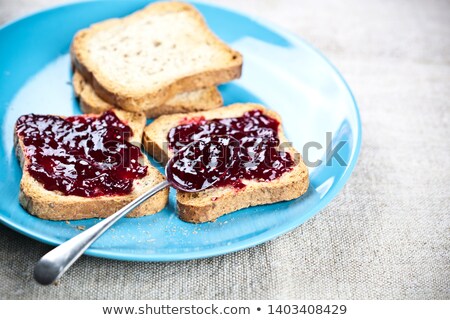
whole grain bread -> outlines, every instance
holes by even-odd
[[[182,113],[209,110],[222,106],[223,100],[219,90],[215,87],[210,87],[205,89],[201,89],[194,91],[181,93],[176,95],[159,106],[142,110],[145,114],[147,118],[155,118],[161,115],[166,114]],[[98,114],[117,107],[105,101],[98,96],[92,87],[76,69],[75,71],[72,80],[75,95],[78,97],[80,103],[80,107],[83,113]]]
[[[225,214],[247,207],[289,200],[299,197],[307,191],[309,184],[308,171],[299,153],[292,147],[282,149],[292,154],[295,161],[295,167],[277,179],[267,182],[260,182],[252,180],[244,180],[243,182],[247,186],[243,189],[236,189],[232,187],[214,187],[198,192],[193,193],[177,191],[177,204],[179,217],[185,221],[197,223],[212,221]],[[161,116],[145,128],[143,139],[144,148],[156,159],[164,164],[174,155],[168,148],[167,135],[170,129],[187,120],[202,117],[207,120],[239,117],[243,116],[245,112],[256,109],[261,110],[264,114],[278,120],[281,124],[281,117],[273,111],[267,109],[260,105],[251,103],[238,103],[219,109],[202,112]],[[287,140],[280,125],[278,134],[280,142],[284,144]]]
[[[68,196],[56,191],[50,191],[44,188],[43,185],[31,176],[26,168],[29,163],[28,159],[25,155],[25,147],[19,135],[15,131],[14,136],[15,148],[17,157],[22,168],[23,173],[20,185],[19,201],[23,208],[32,214],[42,219],[57,220],[74,220],[92,218],[103,218],[112,214],[133,200],[140,195],[165,179],[163,175],[155,168],[151,165],[144,154],[141,159],[142,163],[148,167],[147,174],[144,178],[135,180],[131,194],[119,196],[101,196],[93,198],[69,195]],[[153,196],[130,213],[128,217],[136,217],[153,214],[163,209],[166,205],[168,201],[168,189],[166,188]],[[144,114],[140,113],[132,113],[119,110],[113,110],[121,121],[128,125],[133,130],[133,135],[129,142],[136,143],[140,143],[146,119]]]
[[[107,20],[80,31],[75,35],[71,47],[71,57],[73,65],[92,86],[98,96],[110,104],[135,112],[160,106],[177,94],[214,86],[241,77],[242,57],[240,53],[232,49],[211,32],[201,14],[192,5],[179,2],[157,2],[124,18]]]

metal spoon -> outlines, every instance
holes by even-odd
[[[43,285],[47,285],[51,284],[61,277],[70,267],[90,246],[94,242],[115,223],[149,198],[166,187],[171,186],[176,189],[191,192],[197,192],[207,188],[217,182],[220,178],[220,175],[203,184],[201,188],[194,188],[193,185],[180,184],[174,176],[172,168],[179,163],[181,152],[188,152],[202,146],[204,147],[205,141],[195,141],[179,151],[175,156],[170,159],[165,168],[166,175],[167,179],[141,195],[118,211],[112,215],[76,236],[60,245],[49,252],[40,259],[35,266],[34,271],[34,277],[37,282]],[[232,164],[225,161],[225,165],[229,167]]]

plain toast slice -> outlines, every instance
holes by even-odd
[[[307,191],[309,184],[308,171],[299,153],[291,146],[282,150],[289,152],[295,161],[295,167],[289,172],[274,180],[267,182],[260,182],[252,180],[244,180],[243,183],[247,186],[243,189],[236,189],[232,187],[214,187],[198,192],[193,193],[177,191],[177,204],[179,217],[185,221],[197,223],[212,221],[225,214],[247,207],[289,200],[299,197]],[[144,148],[156,159],[165,164],[173,155],[168,148],[167,135],[170,129],[191,119],[202,118],[206,120],[241,117],[248,111],[258,109],[268,116],[281,122],[280,116],[275,112],[267,109],[260,105],[251,103],[239,103],[214,110],[202,112],[161,116],[145,128],[143,139]],[[281,144],[287,141],[280,124],[278,135]]]
[[[22,168],[23,173],[20,185],[19,201],[23,208],[32,214],[42,219],[57,220],[73,220],[93,218],[103,218],[112,214],[133,200],[138,196],[164,180],[164,176],[155,168],[151,165],[144,154],[142,156],[142,163],[148,167],[146,176],[141,179],[134,180],[132,193],[127,195],[117,196],[81,197],[82,196],[65,195],[56,191],[50,191],[44,188],[43,185],[31,176],[26,168],[29,163],[29,161],[25,155],[25,147],[19,135],[15,132],[14,137],[16,153],[17,157]],[[126,124],[132,129],[133,135],[129,142],[140,144],[141,139],[146,120],[144,113],[132,113],[119,110],[113,110],[119,119]],[[136,217],[153,214],[163,209],[166,205],[168,201],[168,189],[166,188],[158,193],[131,212],[128,217]]]
[[[79,31],[75,36],[71,46],[71,57],[74,66],[93,87],[98,96],[109,103],[130,111],[136,112],[160,106],[177,94],[214,86],[241,77],[242,57],[240,53],[232,49],[211,32],[202,16],[192,5],[179,2],[159,2],[151,5],[124,18],[107,20],[93,25],[89,28]]]
[[[215,87],[210,87],[205,89],[201,89],[194,91],[181,93],[177,95],[165,102],[160,106],[150,108],[142,111],[145,112],[147,118],[155,118],[161,115],[166,114],[183,113],[208,110],[214,109],[222,106],[223,100],[219,90]],[[75,71],[72,80],[75,95],[79,98],[80,106],[83,113],[94,114],[99,114],[116,107],[100,98],[96,93],[92,87],[76,69]]]

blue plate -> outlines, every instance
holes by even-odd
[[[281,235],[300,225],[330,202],[347,181],[356,163],[361,143],[361,126],[357,106],[350,90],[342,77],[323,55],[302,40],[265,22],[226,9],[204,4],[195,4],[217,35],[244,55],[243,77],[238,80],[220,87],[226,105],[235,102],[259,102],[281,113],[286,135],[309,162],[311,184],[307,193],[296,200],[244,209],[222,217],[215,222],[198,225],[183,222],[177,218],[174,193],[172,189],[169,205],[157,215],[133,219],[123,219],[93,244],[86,254],[113,259],[144,261],[170,261],[201,258],[229,253],[259,244]],[[28,113],[71,115],[81,113],[70,84],[71,71],[68,52],[72,38],[76,31],[104,19],[126,15],[145,6],[149,1],[113,1],[109,0],[71,4],[43,11],[14,22],[0,29],[0,118],[2,143],[0,149],[0,221],[15,230],[37,240],[53,245],[57,245],[78,234],[80,226],[88,228],[99,220],[93,219],[67,223],[42,220],[31,215],[22,209],[18,202],[19,185],[21,172],[13,150],[13,126],[18,116]],[[339,149],[336,157],[326,163],[327,147],[330,143]],[[320,165],[312,165],[317,160],[323,161]]]

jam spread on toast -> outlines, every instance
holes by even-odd
[[[280,123],[275,119],[263,114],[260,110],[251,110],[240,117],[208,120],[199,117],[189,121],[183,120],[178,126],[171,129],[168,134],[169,149],[175,153],[171,174],[185,189],[199,189],[214,182],[214,186],[232,186],[236,188],[242,188],[246,186],[243,180],[271,181],[292,170],[294,162],[290,154],[279,150],[279,144],[278,131]]]
[[[65,195],[71,195],[87,197],[123,195],[131,193],[134,180],[144,177],[147,173],[147,167],[140,164],[139,159],[142,155],[139,147],[133,145],[127,141],[132,135],[132,129],[125,124],[110,110],[97,117],[83,116],[73,116],[65,118],[49,115],[40,115],[30,114],[21,116],[16,123],[16,130],[24,145],[24,154],[29,161],[27,168],[30,175],[42,184],[49,191],[59,191]]]

